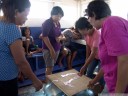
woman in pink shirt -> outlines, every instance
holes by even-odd
[[[86,46],[86,58],[85,63],[82,68],[81,68],[79,73],[77,74],[81,76],[85,74],[83,73],[85,73],[87,69],[87,73],[86,73],[88,77],[93,78],[94,78],[94,75],[93,74],[96,67],[96,66],[100,64],[100,61],[98,57],[98,50],[100,38],[100,32],[94,28],[93,27],[88,21],[87,18],[83,17],[80,17],[76,22],[75,26],[82,35],[83,36],[85,36]]]
[[[89,22],[98,29],[101,28],[102,28],[101,33],[101,39],[99,47],[99,54],[101,62],[101,68],[100,73],[105,75],[104,76],[104,77],[108,91],[111,93],[128,93],[128,43],[128,21],[120,17],[114,16],[109,16],[111,15],[111,11],[107,3],[104,2],[106,1],[100,0],[94,0],[96,1],[91,1],[87,7],[87,13],[89,18]]]

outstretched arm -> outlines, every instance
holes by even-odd
[[[97,47],[93,47],[93,50],[92,48],[91,52],[89,56],[87,55],[85,56],[88,56],[86,59],[85,63],[80,70],[81,71],[77,74],[80,76],[84,75],[85,71],[86,71],[88,66],[92,61],[95,57],[97,53],[98,48]],[[88,54],[88,53],[89,52],[85,53]]]
[[[98,73],[95,77],[95,78],[90,81],[88,85],[89,88],[93,88],[94,85],[103,77],[104,73],[102,69],[100,69]]]
[[[118,62],[117,75],[117,79],[115,93],[124,93],[128,85],[128,55],[124,55],[122,56],[118,56]]]
[[[10,45],[10,49],[13,57],[15,61],[15,62],[22,73],[30,79],[32,80],[34,87],[38,90],[42,88],[42,83],[41,82],[32,71],[30,65],[26,59],[26,58],[24,54],[24,50],[22,46],[22,41],[20,40],[16,40],[15,42]]]

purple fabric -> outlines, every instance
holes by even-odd
[[[42,25],[42,33],[43,37],[48,37],[50,41],[50,42],[53,47],[55,51],[59,51],[60,49],[60,42],[59,44],[56,40],[56,37],[60,36],[61,34],[60,22],[57,26],[56,28],[53,22],[52,18],[49,19],[47,19]],[[45,43],[44,42],[43,47],[44,49],[48,49]]]
[[[128,41],[128,21],[127,21],[124,19],[119,17],[113,16],[111,16],[107,18],[104,22],[102,26],[101,35],[101,41],[99,47],[99,52],[100,50],[99,54],[101,62],[101,67],[103,70],[105,74],[104,73],[104,78],[109,92],[114,92],[115,90],[117,78],[117,69],[118,65],[117,56],[125,55],[128,54],[128,43],[127,45]],[[125,92],[128,92],[128,86],[126,90]],[[128,74],[124,74],[124,76],[126,75]],[[122,65],[123,67],[123,64]]]

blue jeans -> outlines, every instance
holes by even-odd
[[[92,73],[94,73],[96,67],[98,66],[98,72],[100,69],[100,60],[98,59],[94,59],[91,64],[90,63],[87,69],[87,73],[86,71],[87,77],[94,79],[93,78],[96,76]],[[104,78],[102,77],[99,82],[100,82],[100,84],[104,86],[105,84]]]
[[[90,66],[88,66],[86,74],[87,74],[87,77],[92,78],[94,78],[95,75],[93,74],[95,70],[95,69],[97,66],[98,65],[100,65],[100,60],[98,59],[94,59],[91,64],[88,65]],[[99,66],[98,66],[98,70],[99,70]]]

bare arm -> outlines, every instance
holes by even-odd
[[[94,84],[96,83],[103,77],[104,73],[102,69],[100,69],[98,73],[94,79],[93,78]]]
[[[61,39],[62,41],[66,40],[66,38],[62,33],[61,35]]]
[[[56,38],[56,40],[59,44],[60,42],[61,41],[65,41],[66,39],[66,38],[62,33],[60,36]]]
[[[89,88],[91,88],[103,77],[104,73],[102,69],[100,69],[98,73],[95,77],[95,78],[90,81],[88,85]]]
[[[87,60],[90,54],[91,54],[91,50],[89,46],[87,44],[86,46],[86,58]]]
[[[73,36],[74,37],[72,38],[77,40],[78,39],[82,39],[81,34],[80,33],[72,32]]]
[[[25,42],[26,46],[25,50],[26,48],[26,52],[28,55],[29,52],[28,51],[30,43],[30,40],[26,40]]]
[[[42,83],[41,83],[39,79],[38,81],[38,79],[32,71],[30,66],[26,59],[24,54],[24,50],[22,46],[22,41],[20,40],[16,40],[15,42],[10,45],[10,49],[15,61],[15,62],[22,73],[30,79],[32,80],[33,84],[36,88],[38,91],[41,87],[42,89]]]
[[[85,64],[82,66],[82,68],[80,69],[80,72],[77,74],[80,76],[84,75],[85,71],[86,71],[88,66],[92,61],[94,59],[97,53],[98,48],[97,47],[93,47],[93,48],[90,54],[87,52],[86,56],[88,57],[86,58]],[[90,49],[87,49],[89,51]],[[89,48],[89,47],[86,47]],[[88,55],[87,54],[88,54]],[[88,56],[89,55],[89,56]]]
[[[35,45],[34,40],[34,39],[31,35],[32,43],[33,47]]]
[[[43,37],[43,40],[46,45],[48,48],[50,52],[52,58],[55,59],[55,55],[56,56],[54,48],[52,46],[48,37]]]
[[[93,47],[93,49],[92,49],[90,54],[88,58],[87,58],[85,63],[83,67],[87,68],[87,67],[92,61],[95,57],[97,53],[98,48],[97,47]],[[87,57],[89,53],[87,51]],[[88,48],[87,50],[89,50]]]
[[[43,40],[46,45],[47,46],[49,50],[54,50],[52,46],[48,37],[43,37]]]
[[[35,45],[34,40],[32,41],[32,45]]]
[[[42,32],[39,36],[39,39],[43,39],[42,36],[43,38]]]
[[[115,93],[124,93],[125,90],[128,85],[128,55],[122,55],[124,56],[119,56],[117,57],[118,61],[117,75],[117,79]]]

